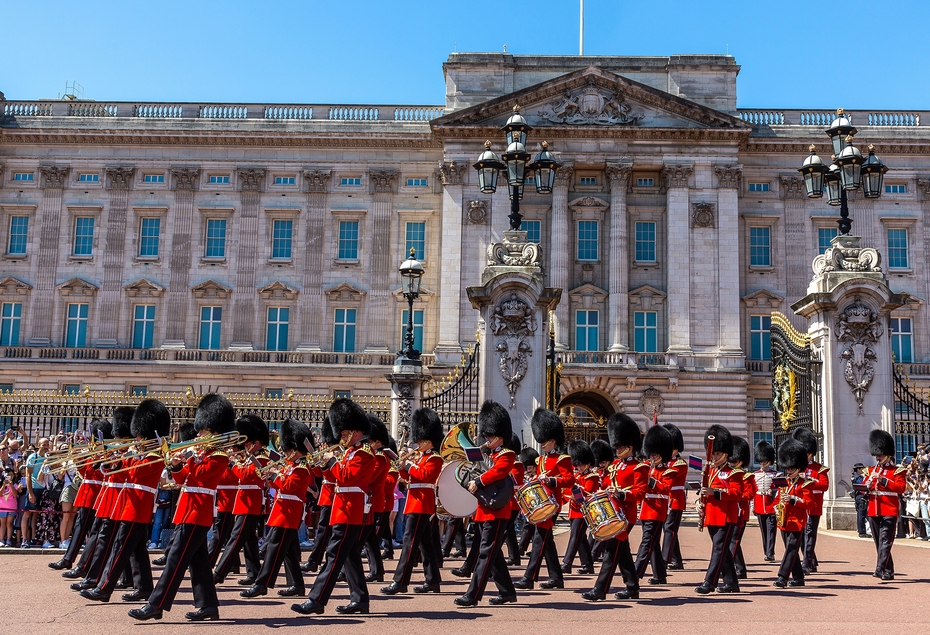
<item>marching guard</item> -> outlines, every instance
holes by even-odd
[[[366,582],[384,582],[384,569],[380,546],[380,531],[382,523],[382,516],[388,508],[384,490],[392,464],[382,450],[390,445],[390,436],[386,426],[376,415],[368,414],[368,418],[371,424],[368,440],[375,459],[375,464],[369,489],[365,525],[359,544],[359,549],[366,549],[370,572],[365,578]],[[393,488],[390,495],[393,503]]]
[[[730,541],[738,519],[738,504],[743,492],[742,477],[731,478],[732,469],[728,466],[728,459],[733,450],[733,442],[731,434],[725,427],[715,424],[708,428],[704,437],[705,446],[709,445],[709,437],[713,436],[710,464],[704,466],[709,472],[708,485],[701,487],[699,504],[703,506],[704,522],[712,541],[712,549],[704,581],[694,590],[699,594],[709,594],[715,590],[719,593],[736,593],[740,591],[730,547]],[[717,582],[722,578],[723,584],[717,588]]]
[[[648,430],[643,440],[643,453],[649,461],[648,481],[640,513],[640,519],[642,526],[642,538],[635,561],[637,577],[641,580],[645,575],[646,567],[651,564],[653,575],[648,584],[665,584],[667,580],[666,564],[659,547],[660,541],[669,510],[669,497],[673,481],[677,474],[676,470],[667,468],[667,463],[672,459],[673,445],[672,436],[666,428],[654,424]]]
[[[774,467],[775,457],[775,449],[768,441],[762,440],[755,446],[755,459],[761,468],[753,473],[756,487],[753,503],[753,510],[757,518],[761,533],[764,558],[765,562],[775,562],[775,543],[777,528],[774,505],[775,499],[775,492],[772,486],[772,480],[777,474]]]
[[[562,574],[571,574],[573,561],[577,553],[581,564],[578,574],[594,574],[594,568],[590,545],[587,540],[588,525],[581,507],[586,496],[597,491],[601,482],[597,472],[593,469],[596,463],[593,451],[588,443],[582,440],[574,440],[568,444],[568,451],[575,471],[575,484],[569,497],[569,511],[570,535],[562,563]]]
[[[678,427],[670,423],[666,423],[661,425],[670,433],[673,444],[673,450],[672,457],[668,463],[668,469],[674,471],[671,481],[669,506],[669,510],[663,530],[662,558],[666,562],[666,570],[680,570],[684,568],[678,537],[681,523],[686,504],[686,486],[688,471],[688,463],[682,458],[681,454],[684,450],[683,435]]]
[[[806,573],[812,573],[817,572],[818,562],[815,551],[819,524],[823,510],[824,493],[829,487],[829,468],[814,461],[814,456],[818,453],[819,447],[817,439],[813,431],[807,428],[795,428],[793,435],[806,449],[808,462],[803,475],[806,479],[814,481],[811,486],[812,500],[808,510],[808,520],[805,530],[801,551],[804,556],[802,565]]]
[[[778,463],[789,485],[778,488],[775,497],[776,520],[782,533],[785,550],[774,586],[781,588],[801,586],[805,586],[805,573],[799,554],[799,550],[803,541],[805,528],[808,523],[808,511],[811,505],[814,482],[805,478],[804,474],[809,462],[805,445],[794,438],[790,438],[781,443],[778,452]]]
[[[750,462],[750,447],[747,441],[741,437],[733,437],[734,450],[729,460],[732,469],[731,478],[742,479],[742,493],[738,505],[738,513],[737,522],[730,543],[730,550],[733,558],[737,579],[747,579],[747,569],[741,546],[745,528],[750,516],[750,509],[755,493],[755,480],[752,473],[748,472],[744,469]]]
[[[876,460],[876,465],[871,468],[864,482],[865,489],[868,495],[868,518],[877,554],[877,561],[873,575],[884,581],[894,580],[895,570],[891,552],[895,537],[900,509],[899,497],[905,493],[907,486],[906,476],[907,468],[898,466],[894,463],[895,449],[894,438],[887,431],[876,429],[869,433],[869,452]]]

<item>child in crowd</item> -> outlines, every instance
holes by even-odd
[[[2,479],[2,484],[0,484],[0,547],[9,547],[13,546],[13,527],[18,508],[18,494],[15,484],[15,472],[10,468],[4,468]]]

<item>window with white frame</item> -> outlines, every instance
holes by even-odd
[[[345,186],[352,187],[361,185],[361,177],[341,177],[340,182],[340,186]]]
[[[424,319],[424,311],[421,309],[414,309],[413,314],[413,347],[418,351],[423,352]],[[402,318],[401,343],[400,350],[404,349],[406,345],[406,337],[409,314],[407,309],[402,310]]]
[[[422,221],[407,221],[405,224],[405,246],[404,255],[409,254],[411,249],[415,249],[416,258],[421,261],[426,261],[425,243],[426,245],[425,237],[426,223]]]
[[[8,255],[22,256],[26,255],[28,240],[29,217],[24,215],[14,215],[10,217],[10,227],[8,247]]]
[[[597,180],[596,176],[580,176],[580,185],[585,186],[597,186]]]
[[[750,182],[748,186],[748,191],[755,193],[770,192],[770,183],[766,182]]]
[[[599,311],[595,310],[588,310],[578,309],[575,314],[575,348],[579,351],[599,351]]]
[[[826,228],[822,227],[818,229],[818,254],[824,254],[832,245],[832,241],[838,234],[838,228]]]
[[[285,307],[269,307],[267,311],[266,334],[266,350],[271,351],[284,351],[288,350],[289,321],[289,308]]]
[[[656,223],[649,221],[637,221],[634,228],[635,238],[635,262],[656,262]]]
[[[913,361],[913,332],[912,319],[903,317],[891,317],[891,338],[892,350],[895,362],[905,363],[909,363]]]
[[[351,353],[355,352],[356,344],[356,318],[357,310],[353,308],[337,308],[334,313],[333,352]]]
[[[771,315],[750,315],[750,360],[769,361],[771,358],[770,343]]]
[[[67,306],[66,321],[65,344],[65,348],[82,348],[86,346],[89,305],[86,303],[69,303]]]
[[[202,306],[200,313],[199,344],[199,349],[214,350],[218,350],[221,346],[222,315],[223,311],[221,306]]]
[[[272,222],[272,242],[271,259],[291,260],[292,256],[293,221],[289,219],[274,219]]]
[[[134,305],[133,312],[132,348],[139,349],[150,349],[153,345],[153,338],[155,322],[155,305]]]
[[[78,182],[83,183],[99,183],[99,173],[80,173],[78,176]]]
[[[95,218],[90,217],[79,216],[75,218],[72,255],[80,257],[89,257],[93,255],[93,246]]]
[[[296,181],[296,176],[275,176],[274,179],[274,185],[295,185]]]
[[[143,174],[143,183],[156,184],[165,183],[165,174],[157,174],[151,173],[149,174]]]
[[[208,218],[206,222],[205,248],[204,255],[205,258],[225,258],[226,236],[227,222],[225,218]]]
[[[359,234],[359,221],[351,220],[339,221],[339,230],[337,260],[358,260]]]
[[[595,220],[582,220],[577,222],[577,259],[580,261],[598,261],[598,245],[599,223]]]
[[[140,221],[139,257],[144,258],[157,258],[159,255],[160,231],[160,217],[143,217]]]
[[[541,238],[541,221],[537,220],[527,220],[523,219],[521,225],[521,229],[527,232],[527,242],[540,244]]]
[[[908,230],[905,228],[887,228],[888,254],[888,265],[889,269],[905,269],[909,268],[908,242]]]
[[[656,311],[634,311],[634,352],[658,352],[658,329],[657,325],[658,321],[658,316]]]
[[[34,172],[14,172],[12,175],[12,180],[15,182],[34,182]]]
[[[903,194],[907,193],[907,188],[906,184],[886,184],[884,187],[886,194]]]
[[[655,187],[655,181],[654,177],[638,177],[636,180],[637,187]]]
[[[409,187],[428,187],[428,178],[422,177],[415,177],[413,178],[408,178],[406,181],[406,185]]]
[[[230,175],[209,175],[208,180],[209,184],[230,184]]]
[[[0,317],[0,346],[19,346],[22,312],[22,303],[16,302],[6,302],[2,304],[2,317]]]
[[[771,228],[767,226],[755,226],[750,228],[750,266],[767,267],[771,266]]]

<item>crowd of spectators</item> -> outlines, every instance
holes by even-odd
[[[926,445],[919,445],[914,457],[905,457],[902,465],[907,467],[907,492],[904,498],[902,519],[906,519],[906,524],[898,532],[908,539],[930,540],[930,459]]]

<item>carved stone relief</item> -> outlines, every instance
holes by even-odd
[[[47,166],[40,166],[39,170],[43,178],[43,183],[45,188],[63,188],[67,181],[67,175],[70,169],[69,167]]]
[[[506,231],[503,242],[489,244],[487,251],[487,266],[525,266],[532,267],[540,265],[540,255],[539,244],[526,241],[526,232],[520,231]]]
[[[626,101],[620,92],[597,87],[592,83],[580,89],[565,91],[561,96],[550,102],[538,114],[543,119],[557,124],[580,125],[633,125],[644,119],[644,114],[635,112],[630,103]]]
[[[413,384],[408,382],[397,382],[397,388],[398,410],[398,420],[401,426],[409,427],[412,412]]]
[[[199,173],[199,168],[174,168],[170,170],[171,176],[174,180],[174,190],[195,190]]]
[[[108,189],[126,190],[131,188],[134,168],[130,167],[116,167],[112,168],[106,168],[105,172],[108,179]]]
[[[464,176],[467,170],[467,165],[452,160],[440,162],[437,170],[440,180],[443,185],[461,185],[464,181]]]
[[[261,191],[262,183],[265,176],[265,169],[240,169],[238,172],[238,176],[242,192],[243,191]]]
[[[304,172],[304,180],[307,185],[307,191],[322,193],[327,191],[328,183],[333,173],[329,170],[308,170]]]
[[[804,184],[803,179],[799,177],[781,177],[781,188],[784,199],[799,199],[806,198],[806,190]]]
[[[473,200],[470,201],[466,210],[466,217],[469,223],[474,224],[483,224],[486,222],[488,213],[487,214],[488,201],[482,200]]]
[[[664,411],[665,404],[662,396],[659,390],[651,386],[644,389],[639,401],[638,406],[641,413],[649,419],[653,418],[654,414],[661,416]]]
[[[693,172],[693,168],[691,165],[680,164],[664,165],[662,173],[666,188],[684,188],[688,187],[690,177]]]
[[[570,186],[573,173],[573,164],[563,164],[556,169],[556,173],[555,186]]]
[[[836,328],[837,341],[844,344],[840,356],[844,364],[844,378],[849,385],[857,401],[859,415],[863,415],[863,399],[871,384],[874,377],[874,364],[877,360],[877,355],[871,345],[878,342],[884,331],[878,314],[856,297],[853,303],[844,309],[838,316]]]
[[[624,189],[629,185],[633,166],[627,163],[607,163],[605,170],[611,189],[619,188]]]
[[[864,272],[881,272],[881,255],[875,248],[859,248],[859,237],[849,236],[843,236],[837,244],[827,248],[824,254],[819,255],[813,260],[812,268],[815,274],[819,276],[832,272],[839,271]]]
[[[742,167],[738,165],[725,165],[723,166],[715,166],[714,171],[718,178],[719,188],[732,189],[737,189],[739,188],[742,171]]]
[[[490,330],[497,339],[496,350],[499,356],[498,365],[501,374],[506,383],[511,399],[511,409],[516,407],[515,396],[521,382],[526,374],[532,349],[527,339],[537,330],[538,326],[533,310],[527,303],[519,299],[514,293],[495,308],[489,323]]]
[[[376,171],[374,170],[368,173],[373,193],[389,193],[393,192],[394,184],[397,174],[395,170],[384,170]]]
[[[713,228],[715,225],[715,204],[711,203],[692,203],[692,228]]]

